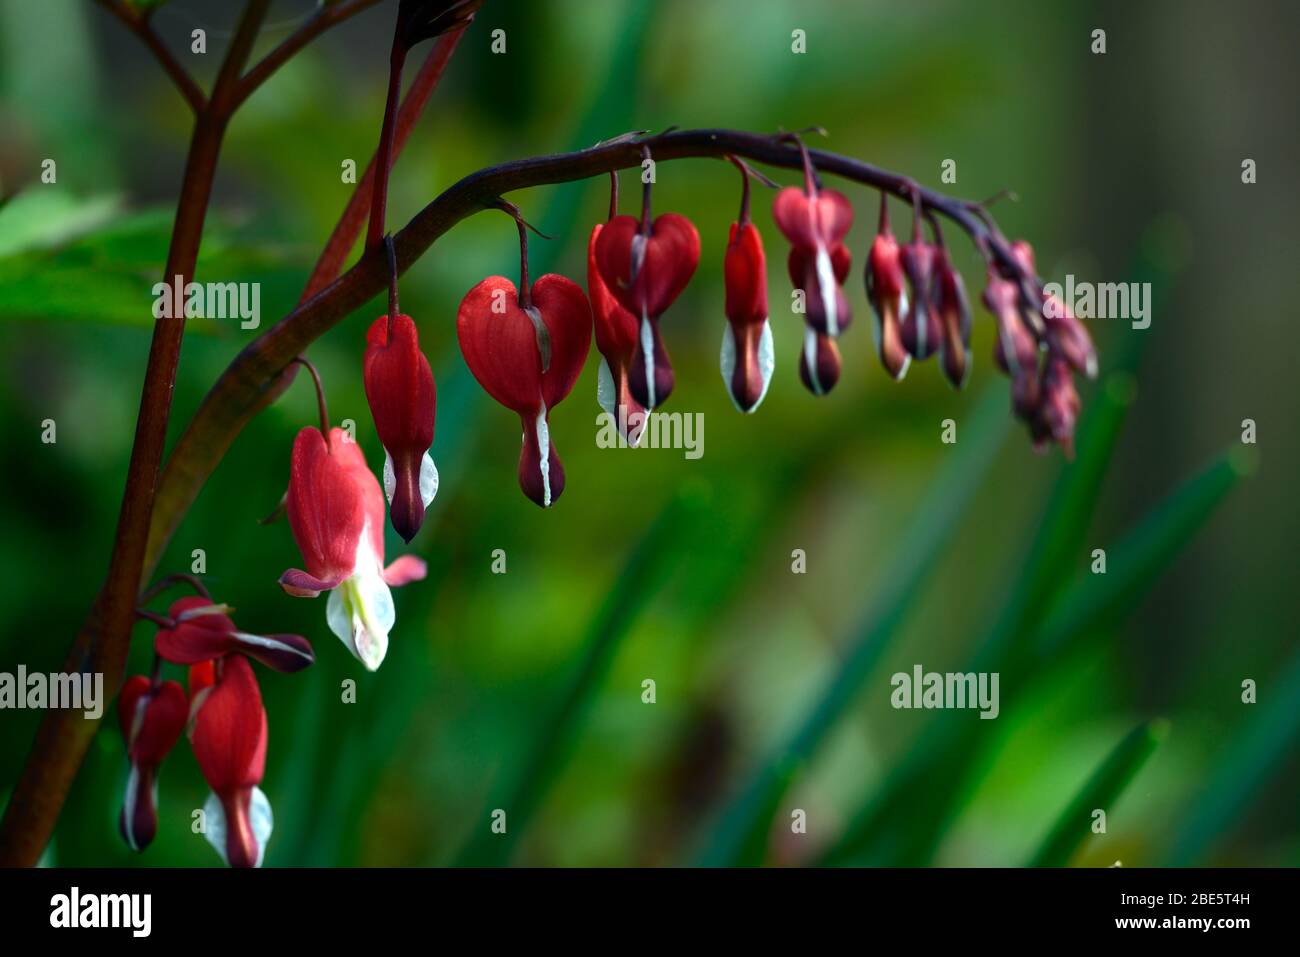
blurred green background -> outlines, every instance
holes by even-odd
[[[942,161],[957,160],[957,195],[1019,194],[994,208],[1006,233],[1031,239],[1044,277],[1152,283],[1152,327],[1094,321],[1103,375],[1086,386],[1077,461],[1037,454],[1007,412],[1007,382],[991,367],[992,322],[978,311],[971,385],[954,393],[931,362],[891,383],[873,353],[859,269],[874,226],[875,194],[843,185],[858,209],[843,378],[830,397],[814,400],[797,382],[798,325],[766,191],[756,194],[756,220],[767,243],[778,369],[758,415],[736,414],[719,379],[723,250],[739,197],[736,171],[715,159],[662,164],[654,204],[692,217],[705,249],[696,279],[662,322],[679,382],[667,410],[704,413],[704,453],[596,448],[595,360],[551,420],[569,486],[555,509],[543,513],[517,490],[518,419],[486,398],[463,366],[452,329],[459,298],[484,275],[517,273],[514,227],[502,214],[479,215],[447,234],[401,282],[437,377],[439,494],[413,549],[430,562],[430,580],[395,592],[399,617],[382,670],[368,675],[326,629],[324,603],[287,598],[274,581],[299,558],[286,525],[257,526],[285,488],[292,435],[316,414],[305,378],[242,434],[173,540],[161,570],[188,570],[192,549],[205,549],[210,587],[251,631],[297,631],[315,642],[318,664],[294,677],[258,670],[271,726],[265,788],[276,815],[268,865],[823,863],[982,865],[1294,865],[1300,857],[1300,648],[1296,642],[1294,308],[1283,296],[1295,247],[1295,11],[1288,4],[949,2],[487,0],[394,170],[389,219],[395,227],[463,174],[504,160],[586,146],[628,130],[717,125],[759,131],[825,126],[826,146],[938,186]],[[110,550],[189,120],[184,104],[134,37],[89,1],[2,2],[0,21],[0,414],[3,418],[0,669],[56,670],[100,583]],[[365,166],[379,131],[394,3],[383,3],[316,42],[248,102],[230,128],[196,279],[261,282],[263,328],[290,309],[351,187],[339,181],[344,158]],[[101,727],[45,858],[56,865],[218,865],[189,823],[207,790],[184,743],[162,768],[159,837],[142,857],[129,853],[115,830],[127,767],[115,718]],[[605,179],[510,196],[552,240],[533,242],[533,268],[585,280],[586,237],[608,202]],[[336,421],[351,418],[372,466],[383,462],[360,384],[365,328],[385,305],[376,299],[312,346]],[[999,671],[1001,715],[892,709],[890,676],[918,664],[931,671]],[[237,4],[171,0],[154,24],[206,87],[223,53]],[[173,441],[221,369],[253,334],[223,320],[189,322],[170,431]],[[39,715],[0,712],[0,800],[17,777]],[[287,34],[312,4],[275,2],[262,47]],[[984,284],[975,250],[950,226],[948,238],[974,297]],[[152,627],[136,631],[131,670],[148,669]],[[187,52],[196,25],[210,34],[205,58]],[[489,833],[491,809],[507,810],[507,835]],[[45,157],[58,161],[57,185],[37,181]],[[957,420],[958,444],[940,443],[940,420]],[[1107,550],[1107,574],[1089,573],[1093,548]],[[58,421],[58,444],[40,443],[43,419]],[[1107,834],[1091,834],[1092,808],[1107,810]],[[1245,157],[1258,161],[1258,184],[1240,183]],[[1244,418],[1257,422],[1258,446],[1242,446]],[[790,53],[792,29],[806,30],[808,53]],[[507,55],[488,52],[495,28],[506,30]],[[1107,30],[1107,53],[1090,53],[1093,29]],[[357,679],[357,703],[340,702],[343,679]],[[791,834],[792,810],[807,812],[807,834]],[[1243,680],[1258,683],[1258,704],[1241,703]],[[492,574],[492,550],[505,549],[508,573]],[[791,573],[792,550],[806,551],[807,573]],[[624,212],[638,202],[625,173]],[[389,557],[407,551],[389,530]]]

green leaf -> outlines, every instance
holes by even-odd
[[[1068,805],[1029,863],[1031,867],[1064,867],[1091,832],[1092,814],[1095,809],[1108,809],[1115,803],[1143,766],[1151,754],[1167,734],[1168,724],[1161,719],[1142,723],[1132,730],[1110,753]]]
[[[704,501],[687,491],[674,498],[634,546],[597,611],[585,628],[578,665],[550,715],[538,725],[540,730],[523,765],[489,806],[509,809],[509,826],[505,834],[487,834],[481,829],[460,854],[460,863],[493,866],[505,864],[569,755],[581,725],[621,643],[677,560],[680,529],[696,521]]]
[[[1220,841],[1233,832],[1253,803],[1266,792],[1272,779],[1288,765],[1300,740],[1300,653],[1296,653],[1275,681],[1263,676],[1258,682],[1259,704],[1251,707],[1251,716],[1225,749],[1216,771],[1190,804],[1191,809],[1163,861],[1164,866],[1179,867],[1210,863],[1209,856]]]
[[[997,615],[976,646],[972,670],[1006,670],[1005,655],[1019,648],[1058,584],[1078,562],[1077,558],[1099,494],[1102,481],[1135,390],[1131,376],[1122,373],[1109,376],[1079,427],[1076,460],[1062,469],[1044,507],[1037,533],[1020,565],[1021,572]],[[902,764],[889,776],[880,792],[869,801],[826,855],[826,863],[844,863],[868,853],[877,844],[892,843],[885,859],[893,863],[927,858],[963,795],[959,787],[931,788],[924,783],[939,774],[959,782],[969,777],[970,766],[979,752],[977,727],[949,716],[936,716]]]
[[[1119,611],[1131,607],[1136,598],[1165,570],[1215,511],[1229,491],[1254,468],[1250,457],[1235,450],[1226,453],[1209,467],[1185,483],[1152,510],[1110,551],[1106,575],[1085,573],[1053,605],[1040,631],[1041,638],[1036,649],[1039,659],[1049,659],[1065,654],[1076,639],[1107,624]]]
[[[0,206],[0,259],[29,251],[55,247],[94,230],[120,216],[122,211],[121,199],[116,194],[77,198],[62,190],[33,188],[18,194]]]
[[[764,810],[776,807],[793,770],[813,755],[840,717],[846,712],[925,583],[925,579],[946,550],[953,525],[957,524],[1008,429],[1008,418],[1000,385],[988,389],[977,406],[965,440],[916,510],[918,518],[894,558],[878,599],[865,610],[847,645],[845,661],[804,721],[769,753],[715,819],[709,840],[697,859],[701,866],[726,866],[748,857],[753,834],[765,824]]]

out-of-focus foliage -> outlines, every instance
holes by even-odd
[[[487,0],[397,165],[389,204],[394,227],[463,174],[508,159],[575,148],[631,130],[714,125],[757,130],[825,126],[828,146],[974,199],[1011,186],[1020,199],[993,207],[1008,235],[1030,237],[1048,279],[1153,283],[1152,327],[1094,321],[1103,375],[1087,387],[1077,460],[1037,455],[1006,415],[1006,384],[993,367],[991,320],[977,314],[971,388],[954,393],[931,362],[893,384],[876,361],[859,271],[874,225],[875,195],[846,186],[858,210],[842,383],[815,401],[796,381],[800,331],[765,190],[755,192],[755,218],[767,244],[777,374],[757,415],[737,414],[719,378],[723,250],[739,199],[735,170],[711,159],[660,164],[654,208],[691,216],[705,249],[698,275],[662,322],[679,383],[666,410],[704,414],[704,452],[598,449],[595,361],[551,419],[569,483],[556,509],[541,512],[516,487],[519,423],[483,396],[458,355],[452,323],[460,296],[485,275],[518,271],[514,224],[497,212],[462,223],[406,274],[401,292],[437,375],[440,491],[413,549],[429,560],[430,579],[396,593],[398,620],[385,666],[367,675],[326,630],[324,602],[287,599],[274,580],[298,559],[286,524],[258,526],[284,492],[292,434],[316,414],[306,379],[247,427],[169,546],[163,570],[189,570],[193,549],[205,550],[210,587],[251,631],[299,631],[316,643],[318,663],[298,676],[259,673],[271,725],[265,789],[276,811],[269,865],[500,863],[1287,864],[1299,856],[1294,558],[1297,407],[1284,401],[1294,339],[1279,297],[1296,197],[1282,192],[1278,115],[1294,116],[1294,61],[1273,18],[1178,4],[865,3],[723,0]],[[56,670],[106,568],[188,128],[188,110],[136,40],[92,3],[0,4],[0,447],[4,455],[0,670]],[[340,180],[344,159],[365,166],[380,128],[393,3],[326,35],[251,98],[230,128],[196,279],[261,282],[262,329],[290,308],[351,187]],[[115,722],[103,723],[46,857],[53,864],[218,865],[189,822],[207,790],[183,746],[162,767],[159,837],[141,858],[123,848],[115,825],[127,768]],[[606,179],[511,195],[550,240],[533,241],[533,268],[585,280],[587,234],[606,212]],[[351,418],[370,463],[383,462],[360,384],[365,329],[385,306],[378,298],[312,346],[336,421]],[[925,670],[1000,672],[1001,715],[892,709],[891,674]],[[235,12],[228,2],[157,3],[152,22],[203,83],[209,82]],[[177,384],[172,439],[251,331],[225,320],[191,320]],[[39,716],[0,711],[0,796],[17,775]],[[973,296],[983,287],[978,255],[952,226],[947,237]],[[315,5],[282,3],[270,19],[277,38]],[[148,669],[152,628],[137,627],[131,670]],[[1260,184],[1239,183],[1242,156],[1260,160]],[[209,29],[209,55],[187,53],[193,27]],[[1109,52],[1088,52],[1096,23],[1109,29]],[[622,211],[639,203],[634,174],[625,173]],[[492,809],[507,809],[507,836],[489,833]],[[1245,418],[1258,422],[1258,448],[1239,442]],[[57,444],[40,443],[42,420],[58,422]],[[957,421],[957,446],[939,441],[945,418]],[[808,53],[791,53],[791,30],[806,30]],[[956,159],[957,184],[939,182],[943,160]],[[1259,685],[1259,705],[1241,703],[1246,679]],[[39,181],[44,159],[57,161],[57,183]],[[793,810],[807,812],[807,834],[791,834]],[[496,28],[506,30],[507,54],[489,51]],[[357,681],[357,703],[340,701],[346,678]],[[1099,805],[1108,831],[1089,830]]]

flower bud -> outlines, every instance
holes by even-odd
[[[1073,442],[1075,427],[1081,405],[1075,386],[1070,362],[1058,355],[1050,354],[1047,360],[1042,382],[1042,393],[1033,426],[1034,436],[1042,441],[1050,439],[1061,446],[1067,458],[1073,458]]]
[[[1091,378],[1097,378],[1097,360],[1095,348],[1086,329],[1064,302],[1054,296],[1045,297],[1042,311],[1049,349],[1069,363],[1076,371]]]
[[[970,338],[971,332],[971,317],[969,304],[962,278],[952,266],[946,249],[941,246],[936,249],[932,284],[934,296],[933,310],[941,335],[941,365],[946,376],[955,389],[963,386],[969,373],[971,364]]]
[[[127,748],[130,767],[123,805],[119,818],[119,829],[128,846],[134,851],[141,851],[151,843],[157,831],[157,775],[160,764],[178,740],[185,727],[188,705],[184,691],[176,681],[166,681],[155,685],[147,676],[137,675],[129,678],[124,684],[118,698],[119,719]]]
[[[380,316],[368,330],[363,372],[365,391],[377,432],[385,451],[383,478],[384,491],[391,507],[391,521],[405,542],[409,542],[419,530],[427,507],[437,493],[438,473],[430,454],[435,428],[436,396],[434,380],[429,363],[419,348],[417,328],[409,316],[401,314],[394,317]]]
[[[907,297],[904,288],[904,277],[899,246],[882,215],[882,226],[874,241],[867,260],[865,276],[868,297],[873,313],[873,330],[875,342],[882,365],[893,379],[901,380],[907,372],[911,357],[903,344],[900,321],[901,314],[907,310]]]
[[[732,223],[724,263],[725,285],[725,309],[728,325],[724,328],[720,360],[722,375],[734,403],[741,412],[753,413],[764,398],[774,369],[774,346],[768,318],[765,256],[760,234],[753,223]]]
[[[247,660],[240,655],[230,655],[217,662],[215,680],[198,705],[191,735],[191,745],[201,771],[213,792],[204,807],[206,837],[230,867],[260,867],[273,824],[269,801],[258,786],[263,777],[267,742],[267,720],[256,679]]]
[[[910,289],[910,295],[900,323],[903,346],[914,359],[925,360],[940,348],[940,328],[933,311],[935,296],[932,288],[936,247],[915,238],[901,248],[900,260]]]
[[[815,396],[826,395],[837,383],[841,370],[840,354],[835,340],[831,337],[823,335],[808,326],[805,330],[803,347],[800,354],[800,378],[806,388]]]

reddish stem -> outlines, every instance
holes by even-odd
[[[307,369],[312,377],[317,398],[319,419],[320,419],[320,430],[328,448],[330,433],[330,426],[325,395],[320,377],[317,368],[304,356],[298,355],[291,362],[301,365]]]
[[[406,49],[396,38],[390,58],[389,82],[376,161],[377,174],[375,178],[366,245],[369,249],[377,246],[381,241],[385,231],[386,203],[394,149],[396,117],[400,95],[402,69],[406,55]]]
[[[347,204],[316,263],[299,301],[304,302],[336,279],[367,221],[373,197],[377,156],[372,158]],[[463,34],[463,30],[458,30],[438,38],[402,100],[395,125],[392,162],[396,161]]]

